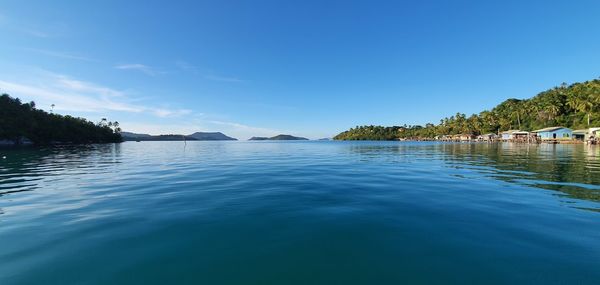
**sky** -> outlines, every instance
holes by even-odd
[[[316,139],[332,136],[356,125],[392,125],[438,123],[440,119],[460,112],[468,115],[489,109],[508,98],[528,98],[564,82],[571,83],[600,77],[600,1],[416,1],[287,1],[283,0],[213,1],[79,1],[61,0],[45,1],[1,0],[0,8],[0,92],[36,103],[38,108],[50,111],[52,103],[56,113],[78,116],[94,121],[104,118],[119,122],[123,130],[149,134],[188,133],[199,131],[219,131],[240,139],[284,133]]]

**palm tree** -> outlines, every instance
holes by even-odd
[[[118,121],[115,121],[113,124],[114,130],[116,133],[120,133],[121,131],[121,127],[120,129]]]
[[[484,111],[480,113],[480,116],[483,122],[483,124],[488,126],[487,130],[494,131],[495,131],[496,121],[495,117],[493,113],[489,111]]]
[[[516,113],[517,120],[518,124],[518,129],[521,130],[521,126],[520,113],[518,109],[517,109],[513,112]]]
[[[567,98],[567,105],[573,109],[579,112],[584,112],[582,113],[587,114],[587,124],[589,127],[590,123],[590,120],[591,112],[594,107],[594,103],[583,95],[586,93],[582,93],[578,92],[578,93],[573,94]]]
[[[545,110],[548,115],[548,119],[549,121],[555,119],[558,115],[560,112],[560,107],[557,105],[553,103],[551,103],[546,106],[545,105]]]
[[[597,84],[590,87],[591,91],[589,100],[595,105],[597,111],[600,111],[600,84]],[[589,115],[588,117],[588,122],[589,120]],[[592,109],[594,108],[593,106]]]
[[[587,113],[587,124],[589,128],[590,123],[590,119],[591,113],[594,107],[594,103],[589,100],[582,100],[581,104],[580,102],[580,106],[579,110],[582,112]]]

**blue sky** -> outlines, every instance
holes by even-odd
[[[196,131],[220,131],[243,140],[256,135],[294,134],[311,138],[330,137],[353,126],[367,124],[390,125],[436,123],[443,117],[459,112],[470,114],[489,108],[508,98],[527,98],[556,85],[600,77],[600,1],[263,1],[39,1],[3,0],[0,4],[0,91],[37,103],[39,108],[48,109],[54,103],[56,112],[84,117],[96,121],[103,117],[120,122],[124,130],[149,133],[190,133]]]

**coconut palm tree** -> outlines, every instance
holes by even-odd
[[[582,90],[575,90],[578,92],[573,94],[567,98],[567,105],[577,112],[581,112],[587,115],[587,125],[590,126],[590,120],[591,112],[594,107],[594,103],[583,94]],[[580,89],[582,88],[577,88]]]
[[[548,116],[548,121],[554,120],[558,115],[560,112],[560,108],[557,104],[551,103],[547,105],[544,107],[545,111]]]
[[[115,121],[113,124],[113,125],[115,132],[120,132],[121,130],[120,126],[118,121]]]

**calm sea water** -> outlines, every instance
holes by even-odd
[[[55,149],[0,149],[0,284],[457,284],[600,284],[600,148],[579,145],[453,144],[386,142],[187,142],[128,142],[123,144]]]

